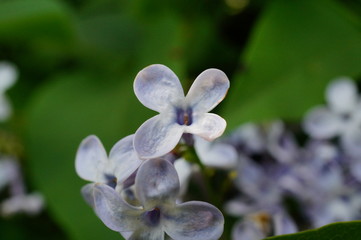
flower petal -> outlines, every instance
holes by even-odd
[[[176,171],[173,165],[169,161],[162,159],[152,159],[148,160],[142,164],[138,171],[135,181],[135,187],[136,195],[139,200],[146,209],[152,208],[158,205],[162,205],[166,203],[173,203],[178,195],[180,186],[178,176]]]
[[[16,69],[14,65],[8,62],[3,61],[1,62],[0,63],[0,95],[4,92],[16,82],[17,74],[17,73]]]
[[[94,199],[93,190],[95,185],[94,183],[90,183],[88,184],[87,184],[81,188],[81,193],[86,203],[92,207],[96,206],[95,205],[94,203]]]
[[[105,150],[102,144],[98,138],[94,135],[90,135],[82,141],[77,151],[75,165],[77,174],[83,179],[91,181],[96,182],[102,179],[106,164],[107,164],[107,155]]]
[[[236,149],[232,146],[228,144],[219,142],[210,142],[200,137],[195,136],[194,140],[195,140],[194,144],[195,150],[202,163],[207,166],[225,169],[230,169],[234,168],[237,164],[238,155]]]
[[[140,229],[140,230],[133,233],[128,240],[164,240],[164,231],[160,228],[142,228],[144,229]]]
[[[273,218],[274,224],[274,228],[275,234],[273,235],[281,235],[294,233],[298,231],[297,227],[294,221],[288,215],[288,214],[281,212],[277,212],[279,213],[274,214]]]
[[[155,64],[147,67],[140,71],[137,75],[134,82],[134,90],[137,97],[142,104],[147,107],[153,110],[160,112],[166,110],[169,106],[176,105],[180,102],[184,100],[184,94],[183,89],[179,80],[172,70],[165,66],[160,64]]]
[[[232,232],[232,240],[260,240],[266,237],[266,235],[259,228],[254,222],[241,220],[234,225]]]
[[[226,122],[224,119],[217,115],[212,113],[206,113],[202,114],[194,115],[194,121],[190,126],[186,126],[185,128],[185,132],[200,136],[201,137],[209,141],[211,141],[217,138],[222,135],[226,127]]]
[[[126,137],[118,141],[113,147],[110,152],[109,156],[109,160],[111,165],[111,169],[113,169],[115,177],[117,178],[118,182],[122,182],[126,179],[141,165],[142,161],[138,157],[135,151],[133,146],[133,142],[134,134]]]
[[[179,178],[180,184],[180,188],[179,195],[182,196],[186,193],[188,186],[189,181],[193,171],[192,165],[189,162],[182,158],[179,158],[181,159],[177,159],[174,163],[174,166],[177,172]]]
[[[211,110],[221,102],[225,96],[229,88],[230,84],[228,79],[224,72],[220,70],[216,69],[207,69],[200,74],[196,79],[192,85],[186,97],[186,103],[192,108],[194,112],[201,112],[205,113]]]
[[[162,156],[166,154],[172,150],[178,143],[183,133],[183,128],[185,127],[179,125],[172,120],[171,116],[159,114],[151,118],[142,124],[138,129],[135,134],[134,139],[134,148],[140,158],[145,159],[154,158]]]
[[[311,136],[318,139],[326,139],[331,138],[339,134],[341,127],[342,127],[339,119],[334,113],[330,111],[326,108],[322,106],[320,106],[312,109],[307,113],[303,123],[304,130]]]
[[[358,99],[357,88],[355,82],[351,79],[347,77],[342,77],[332,81],[328,86],[326,92],[326,98],[329,105],[332,110],[338,113],[343,114],[351,113],[355,107],[357,103]]]
[[[164,220],[164,227],[165,231],[168,235],[174,239],[191,240],[214,240],[219,239],[222,234],[224,225],[224,218],[221,212],[217,208],[212,205],[205,202],[193,201],[177,205],[175,208],[169,209],[169,212],[165,213]]]
[[[94,196],[95,209],[96,213],[106,226],[111,229],[115,231],[122,232],[134,231],[141,227],[141,222],[140,224],[139,217],[143,211],[128,204],[122,199],[114,189],[105,184],[98,184],[94,186],[93,194]]]

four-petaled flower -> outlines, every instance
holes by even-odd
[[[142,205],[138,207],[130,205],[121,198],[117,191],[105,184],[96,184],[93,189],[93,193],[96,213],[106,226],[113,230],[121,233],[125,236],[130,236],[128,240],[160,240],[164,239],[164,232],[174,240],[214,240],[219,238],[223,231],[224,219],[222,214],[217,208],[210,204],[204,202],[194,201],[176,204],[179,188],[179,180],[175,168],[169,161],[160,158],[156,159],[151,159],[143,163],[139,169],[135,181],[135,190],[136,196]]]
[[[226,75],[221,71],[217,69],[209,69],[204,71],[197,77],[186,96],[184,94],[183,89],[178,78],[167,66],[156,64],[147,67],[139,72],[134,81],[134,90],[137,97],[143,105],[160,113],[143,123],[135,133],[134,142],[134,147],[140,158],[155,158],[163,155],[171,151],[178,143],[183,133],[191,133],[202,137],[208,140],[212,140],[218,137],[224,132],[226,125],[226,121],[218,115],[209,112],[223,99],[227,92],[229,87],[229,81]]]
[[[100,140],[95,135],[90,135],[81,142],[77,152],[75,164],[77,174],[84,179],[96,183],[104,183],[114,188],[116,188],[118,182],[121,183],[127,178],[141,165],[142,161],[137,156],[133,147],[133,135],[130,135],[118,141],[112,148],[108,157],[106,152]],[[89,190],[87,185],[83,190],[84,191]]]

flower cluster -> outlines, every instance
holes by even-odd
[[[6,146],[1,146],[0,151],[0,190],[9,189],[9,194],[0,204],[0,215],[5,217],[21,213],[32,215],[38,214],[42,209],[44,205],[44,201],[43,196],[39,193],[27,193],[19,162],[14,153],[7,152]],[[15,84],[18,74],[14,65],[3,60],[0,64],[0,122],[6,122],[12,114],[12,110],[10,102],[5,95],[5,93],[11,86]],[[6,134],[0,131],[0,138]],[[5,145],[11,145],[8,140]]]
[[[89,205],[93,207],[97,215],[107,227],[122,234],[127,239],[165,239],[165,234],[173,239],[201,240],[206,239],[219,239],[223,232],[224,218],[221,212],[214,206],[205,202],[191,201],[181,203],[180,196],[186,179],[190,174],[181,175],[184,170],[183,160],[178,160],[179,155],[172,150],[191,133],[209,141],[216,139],[224,132],[226,125],[225,120],[216,114],[209,113],[225,96],[229,87],[229,81],[227,77],[222,71],[215,69],[207,69],[197,77],[186,96],[177,76],[166,66],[157,64],[149,66],[139,72],[134,81],[134,92],[143,105],[160,113],[143,123],[135,133],[120,140],[115,144],[108,155],[100,141],[97,137],[92,135],[84,139],[80,145],[76,157],[76,171],[80,177],[91,182],[82,188],[82,194]],[[178,165],[179,177],[175,165]]]

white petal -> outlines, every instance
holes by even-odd
[[[226,127],[226,122],[224,119],[217,115],[212,113],[206,113],[202,114],[198,114],[193,116],[194,118],[193,122],[190,126],[186,126],[185,128],[185,132],[200,136],[201,137],[209,141],[211,141],[217,138],[222,135]]]
[[[326,139],[331,138],[337,135],[341,130],[342,126],[339,118],[335,114],[324,107],[320,106],[312,109],[307,113],[303,123],[304,130],[311,136],[318,139]]]
[[[331,109],[336,112],[343,114],[347,113],[351,113],[355,107],[357,103],[358,97],[357,88],[355,82],[351,79],[347,77],[342,77],[332,81],[328,86],[326,92],[326,98]]]
[[[107,185],[103,184],[96,184],[93,191],[94,196],[95,210],[98,216],[103,222],[107,227],[115,231],[122,232],[134,231],[141,227],[140,218],[142,211],[126,203],[118,194],[115,190]]]
[[[137,173],[135,181],[135,187],[136,195],[139,200],[145,208],[146,210],[155,206],[169,203],[171,204],[175,203],[175,200],[178,195],[180,186],[178,176],[176,171],[173,165],[169,161],[162,159],[152,159],[148,160],[142,164]]]
[[[77,151],[76,160],[75,165],[77,174],[83,179],[96,182],[102,179],[102,175],[107,163],[107,155],[105,150],[102,144],[98,138],[94,135],[90,135],[82,141]]]
[[[94,198],[93,191],[95,184],[93,183],[89,183],[91,184],[87,184],[81,188],[81,193],[86,203],[92,207],[96,206],[95,205],[94,202]]]
[[[171,106],[176,105],[184,101],[184,94],[183,89],[178,78],[174,73],[174,72],[167,67],[163,65],[158,64],[154,64],[147,67],[140,71],[137,75],[134,82],[134,90],[137,97],[142,104],[147,107],[151,109],[156,111],[161,112],[165,110]]]
[[[117,178],[118,182],[122,182],[126,179],[141,165],[142,161],[138,157],[134,149],[133,144],[133,139],[134,135],[130,135],[118,141],[113,147],[110,152],[109,156],[109,160],[115,177]]]
[[[222,234],[224,225],[224,219],[222,214],[217,208],[210,204],[204,202],[192,201],[178,205],[174,208],[169,210],[169,212],[165,213],[164,220],[164,225],[165,231],[168,235],[174,239],[191,240],[214,240],[219,239]]]
[[[13,159],[5,157],[3,158],[1,158],[0,165],[0,190],[10,183],[14,177],[18,175],[18,168],[17,164],[14,159]]]
[[[236,223],[233,228],[232,233],[232,240],[260,240],[266,237],[266,235],[260,230],[256,224],[250,221],[246,221],[242,220],[241,221]]]
[[[0,95],[4,92],[15,83],[17,77],[17,73],[16,69],[14,65],[8,62],[0,62]]]
[[[341,137],[341,144],[348,154],[357,158],[359,158],[361,155],[361,124],[360,122],[360,126],[347,129]]]
[[[188,106],[192,108],[194,112],[207,112],[211,110],[221,102],[225,96],[229,88],[230,84],[228,79],[224,72],[217,69],[207,69],[200,74],[196,79],[192,85],[186,97],[186,101]]]
[[[182,158],[181,159],[177,159],[174,163],[174,166],[177,172],[179,178],[180,184],[180,188],[179,195],[181,195],[181,196],[185,194],[187,190],[189,181],[192,173],[192,166],[189,162]]]
[[[275,234],[273,235],[281,235],[294,233],[298,231],[295,223],[287,214],[282,212],[277,212],[279,213],[274,214],[273,218],[274,222]]]
[[[178,143],[183,133],[184,127],[174,122],[171,116],[159,114],[151,118],[142,124],[138,129],[135,134],[134,139],[134,147],[137,153],[140,158],[145,159],[154,158],[162,156],[170,152]]]
[[[204,165],[212,167],[220,168],[225,169],[231,169],[235,167],[237,163],[238,155],[236,149],[232,146],[228,144],[219,142],[210,142],[200,137],[195,136],[194,140],[195,140],[194,144],[195,150],[198,156]]]
[[[243,149],[241,150],[252,153],[258,153],[264,150],[266,144],[265,143],[265,138],[261,132],[261,131],[260,127],[253,123],[245,123],[247,124],[243,124],[232,133],[231,138],[232,143],[237,146],[239,146]]]
[[[157,227],[159,228],[144,228],[137,231],[132,234],[128,240],[164,240],[164,232],[161,228]]]
[[[44,205],[44,200],[43,196],[39,193],[33,193],[31,194],[14,196],[4,201],[1,205],[1,214],[5,216],[7,216],[19,213],[24,213],[32,215],[38,214],[42,209]]]

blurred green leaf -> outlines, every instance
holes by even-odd
[[[30,0],[26,1],[22,0],[13,0],[9,1],[0,1],[0,40],[15,41],[25,41],[38,40],[42,41],[50,39],[54,41],[61,42],[69,40],[69,38],[73,37],[73,31],[71,23],[71,15],[70,11],[62,2],[54,0]]]
[[[49,84],[38,91],[29,107],[27,122],[26,137],[27,152],[29,157],[29,165],[34,182],[39,190],[44,193],[48,205],[53,215],[61,225],[65,227],[72,239],[80,240],[99,239],[121,239],[119,234],[108,229],[96,216],[80,195],[80,188],[87,183],[76,175],[74,165],[76,151],[82,139],[91,134],[96,134],[103,142],[107,150],[121,138],[134,132],[141,123],[146,120],[150,112],[138,102],[132,91],[132,79],[131,73],[122,75],[123,81],[97,81],[95,76],[91,77],[86,74],[78,74],[58,77]]]
[[[361,221],[354,221],[352,222],[343,222],[331,224],[324,227],[318,229],[301,232],[299,233],[272,237],[264,239],[271,240],[355,240],[360,238],[361,232]]]
[[[351,20],[350,14],[339,2],[330,0],[312,1],[313,0],[298,1],[276,0],[269,3],[262,15],[254,31],[243,58],[244,70],[235,76],[231,85],[230,93],[226,100],[223,116],[227,119],[228,124],[232,128],[245,121],[264,120],[276,118],[300,118],[308,108],[323,101],[323,92],[328,81],[335,77],[342,75],[357,77],[361,72],[361,31]]]

